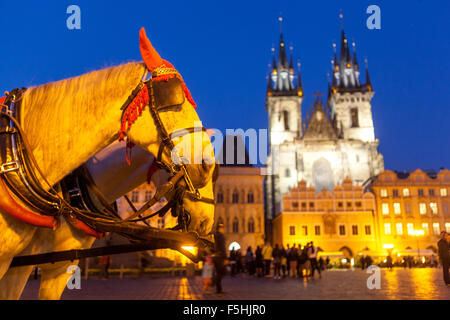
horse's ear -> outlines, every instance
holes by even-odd
[[[206,129],[206,132],[211,139],[211,135],[212,136],[217,132],[215,130],[211,129]]]
[[[151,72],[156,68],[162,65],[163,64],[163,60],[162,59],[158,53],[153,47],[150,41],[146,35],[146,33],[144,27],[142,27],[139,34],[140,42],[140,47],[141,55],[147,67],[150,71]]]

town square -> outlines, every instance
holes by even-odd
[[[46,1],[21,4],[6,0],[0,4],[2,37],[0,90],[0,300],[79,300],[168,300],[170,316],[272,318],[275,308],[269,301],[385,301],[450,300],[450,131],[449,94],[448,3],[347,1],[175,2],[140,1],[92,2],[80,0],[70,4]]]

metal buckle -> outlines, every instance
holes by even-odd
[[[81,196],[82,194],[81,195],[81,190],[77,188],[73,188],[75,189],[68,190],[69,197],[71,198],[77,196]]]
[[[14,161],[10,162],[4,163],[0,166],[0,174],[6,173],[9,172],[19,170],[19,166],[20,168],[18,161]],[[13,167],[8,168],[6,167],[11,166]]]

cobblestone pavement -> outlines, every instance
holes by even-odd
[[[372,275],[360,270],[349,270],[345,271],[331,270],[324,272],[321,279],[302,281],[294,279],[285,279],[277,280],[269,278],[257,278],[241,275],[234,277],[227,276],[224,280],[223,285],[227,294],[223,296],[218,296],[213,292],[206,294],[202,292],[202,278],[198,276],[193,278],[176,277],[143,278],[135,279],[129,278],[123,279],[95,280],[97,279],[82,280],[81,289],[65,290],[61,299],[69,300],[78,299],[94,300],[98,299],[157,300],[190,299],[258,300],[273,299],[287,300],[304,299],[371,299],[431,299],[450,300],[450,287],[445,286],[442,279],[442,269],[407,269],[381,270],[381,289],[367,289],[367,279]],[[39,283],[35,280],[30,280],[25,288],[22,299],[36,299]]]

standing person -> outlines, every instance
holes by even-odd
[[[257,277],[262,277],[263,275],[263,261],[262,250],[260,246],[258,245],[255,251],[255,259],[256,273]]]
[[[450,284],[449,268],[450,264],[449,243],[450,238],[447,232],[443,231],[442,231],[440,235],[440,239],[441,238],[438,242],[438,248],[440,261],[443,268],[443,278],[446,285],[449,286]]]
[[[286,251],[287,265],[286,265],[288,277],[290,274],[290,269],[289,258],[289,254],[291,249],[289,244],[287,244]]]
[[[254,258],[251,246],[250,245],[247,249],[246,255],[245,256],[246,266],[247,272],[250,276],[254,274]]]
[[[434,254],[432,254],[430,258],[430,265],[433,269],[435,267],[436,259]]]
[[[225,274],[226,250],[225,240],[224,233],[224,228],[223,224],[217,224],[216,231],[214,235],[215,247],[215,253],[214,251],[213,261],[216,272],[215,282],[216,286],[216,293],[220,295],[224,294],[222,286],[222,279]]]
[[[307,251],[308,247],[304,245],[303,249],[299,243],[298,250],[297,269],[297,273],[299,278],[303,279],[304,275],[306,277],[308,276],[307,263],[308,262]],[[302,271],[306,270],[305,271],[305,272]]]
[[[281,263],[282,277],[284,278],[286,277],[287,267],[287,254],[285,248],[284,250],[284,246],[282,246],[281,249]]]
[[[361,269],[364,270],[366,266],[366,259],[364,255],[362,255],[360,259]]]
[[[231,276],[234,277],[234,276],[237,272],[237,262],[236,257],[237,259],[237,254],[233,247],[230,252],[229,258],[231,269]]]
[[[237,274],[241,272],[242,270],[242,255],[240,250],[239,248],[236,252],[236,257],[235,255],[236,261],[236,272]]]
[[[386,259],[387,263],[387,268],[388,266],[389,270],[392,270],[393,266],[393,261],[391,255],[388,255]]]
[[[111,257],[108,255],[104,255],[106,256],[101,256],[99,264],[101,265],[102,274],[102,278],[107,279],[109,278],[109,268],[111,261]]]
[[[280,279],[281,277],[280,271],[281,267],[281,250],[278,245],[277,243],[274,248],[272,253],[274,268],[273,278],[276,279]]]
[[[366,268],[367,268],[371,266],[373,262],[372,258],[368,255],[367,255],[365,259]]]
[[[209,256],[207,256],[204,263],[202,273],[203,283],[204,281],[203,290],[204,292],[208,291],[212,286],[212,281],[214,269],[213,259]]]
[[[267,241],[263,247],[262,249],[262,253],[264,262],[264,274],[266,277],[270,277],[270,268],[272,259],[272,255],[273,249],[269,242]]]
[[[323,271],[325,271],[325,263],[323,258],[322,255],[319,259],[319,268]]]
[[[289,275],[293,278],[297,277],[297,266],[298,252],[296,247],[295,246],[295,242],[287,255],[288,255],[287,258],[290,271]]]
[[[326,269],[330,268],[330,260],[329,256],[327,256],[326,261]]]
[[[309,258],[310,252],[311,244],[309,241],[303,249],[302,255],[302,259],[301,260],[303,261],[302,266],[302,273],[304,269],[306,278],[309,278],[311,275],[311,262]]]
[[[314,279],[314,273],[316,269],[319,273],[319,278],[321,278],[321,271],[318,265],[317,258],[318,248],[313,245],[313,242],[310,242],[310,246],[309,250],[308,259],[310,260],[311,266],[311,279]]]

